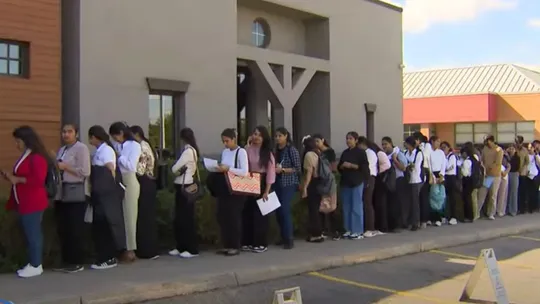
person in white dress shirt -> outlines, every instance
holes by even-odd
[[[461,181],[459,180],[458,171],[458,153],[454,153],[452,147],[448,142],[445,141],[441,143],[441,150],[445,153],[446,157],[446,163],[444,184],[445,186],[447,200],[446,209],[447,218],[449,218],[449,225],[457,225],[457,198],[460,192],[461,184],[460,186]]]
[[[374,207],[376,202],[374,202],[375,192],[375,188],[377,176],[379,172],[378,159],[377,152],[370,148],[368,144],[368,140],[365,136],[358,137],[358,147],[366,152],[369,166],[369,170],[370,174],[368,180],[364,185],[363,193],[364,221],[365,228],[364,237],[372,237],[376,236],[381,233],[375,229],[375,209]]]
[[[220,226],[222,243],[224,248],[217,253],[232,256],[240,254],[242,232],[242,213],[247,196],[232,194],[228,191],[222,191],[217,196],[217,219]],[[249,172],[248,158],[246,150],[238,146],[237,139],[237,132],[233,129],[225,129],[221,135],[221,139],[225,147],[221,155],[221,161],[218,167],[218,171],[223,174],[231,173],[238,176],[247,176]],[[224,175],[220,183],[226,182]],[[228,188],[227,184],[220,186]]]
[[[429,181],[431,177],[430,159],[433,149],[427,137],[420,132],[416,132],[412,135],[415,139],[417,144],[417,148],[422,152],[424,161],[423,164],[424,171],[423,178],[423,184],[421,189],[420,198],[420,214],[421,228],[426,228],[427,224],[431,224],[430,219],[431,212],[430,201],[430,183]]]
[[[103,270],[112,268],[117,266],[117,254],[126,249],[126,242],[123,213],[122,198],[123,190],[118,183],[120,177],[117,176],[116,159],[116,154],[109,139],[109,136],[103,127],[95,125],[91,127],[88,132],[89,143],[96,148],[91,157],[91,173],[90,177],[92,214],[91,218],[92,226],[92,236],[96,253],[96,258],[95,263],[91,265],[91,269]]]
[[[136,260],[135,250],[137,249],[137,234],[138,202],[140,191],[140,185],[136,175],[138,163],[142,152],[141,145],[135,139],[128,125],[123,122],[114,122],[109,129],[109,133],[117,144],[116,148],[118,155],[117,163],[121,173],[123,184],[126,188],[123,202],[125,226],[126,232],[126,251],[122,256],[122,262],[132,262]]]
[[[406,139],[405,144],[406,151],[405,156],[408,163],[406,170],[406,178],[408,177],[409,188],[411,192],[410,195],[410,199],[406,202],[409,204],[403,208],[409,214],[407,222],[405,223],[410,230],[415,231],[420,228],[420,194],[423,183],[424,183],[422,174],[424,158],[423,154],[417,146],[416,140],[412,135]]]
[[[461,153],[463,161],[461,166],[462,184],[462,198],[464,205],[464,216],[465,222],[470,222],[474,221],[475,217],[475,213],[476,207],[473,198],[477,195],[474,195],[474,183],[471,176],[473,168],[480,165],[479,161],[479,157],[475,154],[475,150],[472,144],[465,144],[462,149]]]
[[[430,171],[432,175],[430,180],[432,184],[430,187],[430,206],[437,206],[440,201],[436,201],[443,196],[442,200],[445,200],[446,194],[444,187],[444,181],[446,169],[446,156],[443,150],[440,149],[441,141],[438,136],[433,136],[430,138],[430,142],[432,149],[429,159],[430,164],[429,165]],[[445,207],[443,202],[443,210],[435,210],[431,207],[431,212],[430,221],[439,227],[443,224],[447,224],[447,220],[444,214]],[[438,197],[434,194],[436,190],[438,190],[445,194]]]

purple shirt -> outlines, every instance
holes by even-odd
[[[266,184],[274,184],[276,178],[275,165],[275,159],[272,153],[271,158],[266,168],[259,166],[259,154],[260,148],[256,146],[252,145],[246,148],[248,157],[249,167],[250,172],[262,173],[266,173]]]

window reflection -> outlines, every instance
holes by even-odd
[[[163,158],[167,158],[173,155],[175,144],[174,128],[173,97],[170,95],[157,95],[151,94],[149,97],[149,115],[148,138],[151,144]]]

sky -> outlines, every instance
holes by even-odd
[[[534,69],[540,70],[540,0],[388,0],[386,1],[403,7],[404,55],[405,70],[410,71],[489,64],[508,63],[515,64]]]

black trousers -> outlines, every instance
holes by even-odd
[[[57,231],[59,236],[62,259],[63,263],[70,265],[81,265],[85,263],[84,246],[84,232],[87,227],[84,221],[85,212],[88,204],[87,202],[65,202],[57,201],[55,205],[55,214],[57,225]]]
[[[410,226],[418,226],[420,223],[420,198],[421,190],[423,186],[423,183],[418,183],[416,184],[408,184],[409,195],[410,199],[406,200],[403,211],[407,214],[405,223]]]
[[[457,209],[457,205],[459,193],[458,188],[458,177],[455,175],[446,175],[444,183],[446,193],[447,201],[446,210],[446,214],[449,219],[455,218],[456,219],[458,218]]]
[[[375,229],[384,232],[388,232],[389,228],[388,223],[388,208],[387,203],[388,195],[386,187],[383,181],[383,177],[384,176],[380,175],[376,177],[374,193],[373,201],[375,218]]]
[[[242,214],[242,246],[264,247],[268,247],[268,238],[269,220],[268,216],[263,216],[260,211],[257,202],[263,195],[256,197],[248,197],[244,206]],[[261,193],[264,193],[266,186],[266,177],[263,173],[261,176]]]
[[[197,230],[196,215],[195,211],[196,207],[195,202],[189,202],[182,192],[182,185],[175,184],[175,211],[173,224],[174,226],[174,232],[176,244],[176,249],[180,252],[184,252],[186,251],[192,254],[199,254],[197,235]]]
[[[527,207],[526,211],[530,213],[532,213],[538,210],[538,198],[539,200],[538,188],[539,186],[533,179],[527,178],[527,185],[526,183],[527,191],[527,201],[526,205]]]
[[[364,221],[365,231],[375,231],[375,213],[373,200],[374,198],[374,192],[376,181],[375,176],[369,175],[368,182],[364,184],[363,197]]]
[[[150,178],[147,176],[138,176],[138,180],[140,185],[140,193],[138,201],[137,235],[137,246],[136,255],[140,258],[151,258],[157,256],[159,252],[158,237],[158,230],[156,218],[157,200],[156,201],[157,189],[157,185],[155,180]]]
[[[96,255],[96,261],[99,263],[105,262],[113,258],[116,258],[118,252],[116,243],[113,236],[113,232],[111,228],[111,225],[106,217],[104,209],[99,205],[95,205],[93,208],[92,235],[95,247]]]
[[[222,244],[225,249],[240,249],[242,236],[242,214],[246,198],[245,196],[233,195],[222,195],[217,198],[217,220],[220,227]]]
[[[520,174],[519,178],[518,193],[518,212],[521,213],[525,213],[528,211],[527,200],[529,193],[528,187],[529,181],[530,179],[526,176],[521,176]]]
[[[322,229],[321,218],[319,210],[322,197],[317,190],[318,179],[313,178],[310,183],[307,190],[308,219],[308,232],[310,237],[320,237],[322,234]]]
[[[328,235],[332,235],[335,233],[341,234],[343,229],[342,230],[339,226],[339,221],[338,216],[336,211],[333,211],[333,212],[325,214],[326,213],[319,213],[321,224],[322,229],[324,234]],[[338,210],[339,206],[335,209]]]
[[[474,220],[473,204],[472,195],[474,189],[471,178],[469,177],[463,177],[462,183],[463,185],[462,196],[464,214],[464,219],[470,221]]]
[[[404,177],[400,177],[396,179],[396,191],[388,193],[387,203],[388,207],[389,219],[389,229],[392,230],[404,228],[404,226],[407,222],[407,218],[404,216],[409,214],[405,212],[406,200],[410,200],[410,196],[407,190],[407,182]]]
[[[421,188],[420,195],[420,221],[421,223],[425,223],[429,221],[431,217],[430,195],[430,190],[431,186],[427,180],[426,182],[424,182]]]

